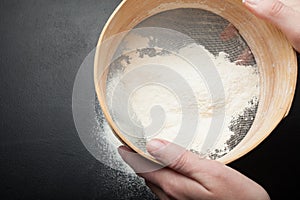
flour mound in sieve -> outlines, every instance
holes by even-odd
[[[220,52],[216,57],[208,51],[202,46],[194,43],[184,47],[178,50],[178,54],[172,54],[158,48],[153,50],[153,48],[136,49],[118,59],[109,75],[107,86],[107,101],[111,113],[118,112],[113,108],[111,104],[115,87],[120,83],[124,93],[128,92],[128,83],[122,81],[122,77],[127,73],[141,66],[151,63],[167,66],[172,70],[180,74],[193,90],[197,100],[198,114],[198,123],[195,136],[191,141],[187,148],[192,151],[208,158],[215,159],[219,158],[225,155],[237,145],[242,140],[249,130],[254,120],[259,102],[259,75],[257,66],[248,66],[240,65],[230,61],[229,57],[226,53]],[[129,103],[131,112],[129,114],[133,124],[145,128],[150,125],[153,119],[150,113],[153,107],[159,105],[164,109],[165,115],[165,121],[158,131],[154,133],[143,133],[143,139],[146,141],[156,138],[164,139],[170,141],[174,141],[181,127],[182,109],[180,102],[178,100],[178,95],[188,95],[183,92],[179,94],[175,94],[166,87],[154,83],[137,87],[128,100],[120,99],[118,103],[121,105]],[[218,98],[212,99],[209,88],[201,75],[185,60],[177,55],[186,55],[199,56],[194,52],[200,47],[209,57],[215,66],[223,85],[225,94],[225,98]],[[225,110],[225,114],[220,134],[208,151],[203,152],[204,141],[208,136],[209,131],[213,118],[221,114],[217,111]],[[145,145],[145,142],[141,145],[139,140],[131,142],[139,147]],[[144,74],[137,74],[136,79],[142,78]],[[160,76],[167,76],[167,74],[163,74]],[[187,103],[189,101],[187,96]]]

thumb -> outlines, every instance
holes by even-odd
[[[200,158],[199,156],[193,153],[178,145],[168,142],[164,140],[155,139],[148,142],[147,147],[147,151],[159,161],[163,164],[176,171],[189,177],[194,178],[195,173],[205,173],[210,170],[211,164],[209,160]]]
[[[266,19],[275,24],[281,26],[285,23],[289,22],[293,19],[294,19],[296,14],[297,14],[295,10],[290,7],[287,6],[279,0],[243,0],[244,3],[247,8],[259,17],[262,18]]]
[[[300,30],[299,23],[298,21],[300,17],[300,12],[298,12],[291,7],[286,6],[286,5],[279,0],[243,0],[243,1],[245,5],[253,14],[272,23],[280,29],[282,30],[282,31],[294,45],[298,43]]]

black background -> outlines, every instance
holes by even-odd
[[[154,199],[146,188],[128,180],[121,174],[104,166],[89,154],[78,137],[72,117],[72,90],[76,74],[82,62],[87,55],[95,46],[103,26],[115,8],[121,0],[0,0],[0,89],[1,93],[0,104],[0,199]],[[249,154],[230,164],[230,166],[238,170],[265,187],[273,199],[286,199],[299,193],[298,185],[299,173],[299,154],[298,147],[300,143],[300,93],[297,89],[292,109],[288,117],[284,119],[268,138]]]

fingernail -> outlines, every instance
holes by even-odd
[[[159,150],[166,146],[166,144],[159,140],[155,139],[147,143],[147,149],[150,154],[154,154]]]
[[[243,3],[248,3],[249,4],[256,5],[262,0],[242,0]]]
[[[118,151],[122,158],[126,153],[131,152],[131,149],[126,146],[120,146],[118,149]]]

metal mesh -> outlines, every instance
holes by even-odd
[[[183,9],[177,9],[163,12],[150,17],[139,24],[136,28],[151,27],[158,27],[173,30],[184,34],[190,37],[192,40],[177,41],[175,48],[181,48],[195,42],[200,45],[204,46],[209,52],[216,56],[221,52],[228,54],[231,62],[235,62],[240,65],[250,65],[254,68],[257,68],[255,60],[247,44],[232,24],[223,18],[209,11],[198,9],[185,8]],[[255,118],[259,101],[258,97],[248,101],[251,103],[251,107],[245,108],[244,112],[237,117],[233,118],[228,128],[233,132],[230,139],[225,142],[223,148],[219,149],[212,149],[207,155],[212,159],[216,159],[222,157],[239,144],[249,131]],[[118,70],[122,70],[122,60],[129,62],[128,57],[125,55],[112,64],[110,73],[108,78],[112,77],[113,69]],[[153,41],[153,46],[158,43],[162,46],[169,46],[175,40],[171,37],[160,41]],[[136,138],[128,138],[133,141],[137,146],[145,151],[145,143],[142,139],[135,142]],[[151,49],[138,50],[144,55],[151,56],[158,52],[152,52]],[[195,149],[189,149],[194,152],[202,154]],[[258,68],[256,70],[258,75]]]
[[[238,32],[238,31],[230,22],[223,18],[209,11],[204,10],[200,9],[186,8],[182,8],[163,12],[155,15],[147,19],[140,23],[137,27],[158,27],[165,28],[177,31],[187,35],[197,42],[198,44],[202,45],[207,49],[213,54],[217,56],[219,52],[224,52],[230,55],[231,61],[244,60],[240,63],[246,65],[251,65],[256,66],[255,60],[247,44]]]

